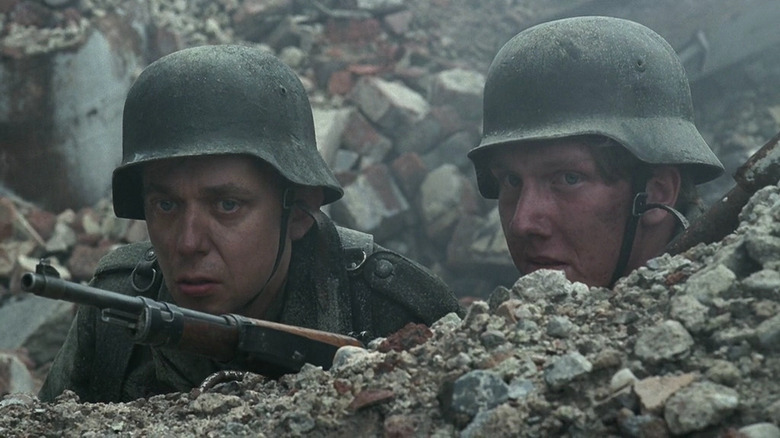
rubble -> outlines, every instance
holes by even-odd
[[[780,437],[780,262],[780,189],[774,185],[758,192],[743,212],[739,229],[719,243],[698,246],[679,256],[661,256],[625,278],[611,290],[570,283],[557,272],[543,270],[518,280],[502,235],[495,202],[480,199],[466,152],[479,142],[481,82],[494,53],[515,32],[539,20],[589,5],[590,1],[509,2],[499,18],[492,6],[478,6],[467,0],[397,1],[354,1],[152,0],[144,3],[109,0],[49,1],[0,0],[0,54],[3,60],[75,59],[92,34],[138,45],[111,53],[134,54],[127,63],[109,62],[125,79],[137,74],[142,65],[180,48],[201,44],[234,42],[258,45],[276,53],[299,73],[314,106],[319,148],[345,188],[345,198],[328,208],[335,222],[375,234],[378,243],[398,250],[435,270],[470,307],[463,321],[451,314],[429,328],[411,327],[364,349],[341,349],[331,371],[310,367],[274,382],[252,375],[201,394],[169,394],[129,403],[80,405],[71,393],[48,405],[32,396],[67,329],[73,306],[20,294],[19,273],[33,269],[38,257],[49,257],[65,278],[87,282],[98,259],[116,245],[147,239],[144,223],[114,218],[108,198],[56,210],[43,208],[38,188],[20,197],[7,190],[0,193],[0,397],[0,436],[334,436],[721,436]],[[752,64],[742,73],[755,88],[746,91],[715,81],[719,100],[702,95],[713,83],[693,87],[697,122],[708,141],[731,170],[780,128],[780,91],[772,87],[780,66],[770,59]],[[728,178],[704,188],[705,198],[712,203],[731,184]],[[6,185],[10,182],[9,156],[3,147],[0,172]],[[0,142],[7,141],[4,107],[0,98]],[[131,30],[109,24],[123,14],[133,20]],[[31,174],[52,188],[49,170]],[[0,83],[7,84],[8,73],[0,68]],[[83,108],[72,116],[89,117]]]

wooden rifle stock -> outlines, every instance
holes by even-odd
[[[20,282],[23,290],[44,297],[100,308],[102,321],[127,328],[135,343],[174,349],[207,357],[220,362],[234,362],[247,371],[269,370],[268,365],[289,372],[297,372],[306,362],[329,369],[337,348],[348,345],[363,347],[361,342],[349,336],[307,328],[254,319],[235,314],[214,315],[179,307],[173,304],[136,296],[130,296],[62,280],[54,268],[42,261],[33,272],[24,273]]]
[[[780,140],[780,131],[765,144],[741,166],[736,171],[734,177],[736,185],[706,212],[694,220],[687,230],[676,238],[667,246],[666,251],[672,255],[681,253],[700,243],[706,244],[718,241],[736,229],[739,224],[739,214],[754,193],[765,186],[777,184],[780,177],[780,149],[776,146]]]

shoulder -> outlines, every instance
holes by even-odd
[[[144,241],[120,246],[110,252],[101,259],[98,264],[95,273],[97,275],[104,274],[119,270],[132,270],[136,265],[152,247],[150,241]]]
[[[353,268],[353,276],[360,277],[371,292],[371,300],[379,307],[390,305],[403,308],[419,320],[429,325],[450,312],[462,313],[462,309],[450,288],[437,276],[420,264],[396,252],[383,247],[375,243],[372,235],[339,227],[339,232],[347,261],[347,269]]]
[[[97,266],[92,281],[89,283],[93,286],[127,294],[134,294],[131,281],[136,269],[152,250],[151,242],[146,241],[119,246],[110,252],[101,259]]]

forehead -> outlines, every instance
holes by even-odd
[[[498,148],[490,155],[490,167],[495,168],[515,167],[522,164],[538,166],[562,165],[580,163],[593,163],[595,159],[592,147],[576,140],[561,139],[552,141],[515,143]]]

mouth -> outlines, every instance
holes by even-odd
[[[525,259],[524,264],[526,269],[524,271],[527,273],[542,269],[563,270],[569,265],[560,260],[544,257],[529,257]]]
[[[212,294],[218,283],[212,279],[196,277],[181,277],[175,283],[176,287],[181,294],[188,297],[194,298],[207,296]]]

